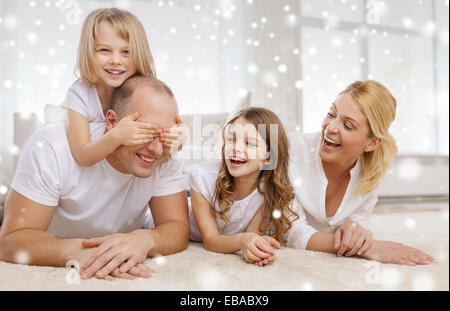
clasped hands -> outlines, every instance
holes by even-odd
[[[133,279],[137,277],[147,278],[156,272],[144,264],[150,250],[153,246],[152,240],[148,238],[148,233],[145,237],[140,231],[135,231],[127,234],[119,233],[101,237],[84,240],[81,243],[85,250],[90,249],[85,254],[85,261],[81,263],[80,274],[82,279],[88,279],[94,276],[100,279],[113,280],[116,278]]]
[[[275,239],[269,236],[265,235],[261,236],[255,233],[251,232],[246,232],[240,237],[239,244],[243,255],[246,262],[261,266],[267,265],[275,260],[275,250],[280,248],[280,243]]]

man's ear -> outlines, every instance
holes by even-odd
[[[364,151],[365,152],[371,152],[373,151],[380,146],[383,140],[382,138],[376,137],[372,137],[369,141],[369,143],[365,146]]]
[[[108,131],[115,127],[116,126],[118,122],[118,118],[116,112],[113,110],[109,109],[106,114],[105,119],[106,117],[106,128]]]

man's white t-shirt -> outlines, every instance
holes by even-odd
[[[70,87],[62,104],[63,107],[68,108],[74,111],[79,113],[87,118],[89,122],[105,122],[105,117],[99,96],[95,85],[91,85],[84,83],[80,78]]]
[[[227,224],[221,217],[216,217],[216,223],[218,228],[219,234],[228,235],[236,234],[241,232],[245,232],[253,217],[258,210],[264,203],[264,196],[256,189],[245,198],[234,202],[227,214],[229,221]],[[192,167],[191,172],[188,179],[188,183],[191,189],[202,195],[210,204],[214,195],[215,186],[221,167],[221,160],[213,160],[205,163],[198,164]],[[193,214],[191,204],[189,207],[190,239],[194,241],[202,241],[201,235]],[[215,210],[219,212],[220,208],[218,202],[215,202]]]
[[[113,168],[105,158],[91,167],[83,167],[77,164],[72,155],[68,142],[64,123],[58,123],[39,129],[28,139],[21,152],[15,176],[11,186],[16,192],[37,203],[44,205],[57,207],[53,218],[48,228],[48,232],[60,238],[92,238],[117,233],[124,233],[143,228],[153,228],[153,222],[148,203],[152,197],[164,196],[185,191],[185,185],[182,173],[183,161],[169,157],[156,167],[149,178],[140,178],[130,174],[123,174]],[[90,123],[91,140],[95,140],[104,134],[105,123]]]

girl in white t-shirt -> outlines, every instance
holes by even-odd
[[[223,253],[234,253],[241,250],[246,261],[262,266],[274,260],[274,251],[279,248],[283,237],[298,217],[291,205],[295,194],[288,178],[288,164],[289,160],[287,136],[279,118],[272,112],[264,108],[251,107],[240,111],[227,125],[222,132],[224,143],[222,149],[222,159],[204,163],[194,166],[189,177],[189,183],[191,190],[191,205],[189,209],[190,227],[190,239],[196,241],[202,241],[207,250]]]
[[[86,18],[83,25],[79,43],[77,59],[77,68],[81,77],[68,90],[63,106],[67,108],[67,133],[71,151],[76,161],[83,166],[92,166],[104,158],[121,145],[133,146],[147,143],[158,137],[168,147],[178,143],[179,133],[170,129],[162,130],[148,123],[139,121],[139,114],[135,113],[121,119],[116,127],[95,141],[90,140],[89,122],[105,122],[105,114],[110,108],[114,91],[118,87],[122,85],[129,77],[136,75],[142,75],[155,77],[155,69],[153,59],[143,26],[135,16],[127,11],[114,8],[93,10]],[[177,123],[181,123],[178,117]]]

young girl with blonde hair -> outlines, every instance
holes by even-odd
[[[97,163],[121,145],[133,146],[147,143],[156,138],[160,139],[169,145],[173,142],[174,136],[169,134],[167,129],[163,131],[146,122],[140,121],[138,113],[124,117],[114,129],[95,141],[90,141],[90,134],[89,123],[105,122],[105,115],[111,104],[114,90],[129,78],[135,75],[156,76],[153,57],[141,22],[131,13],[125,10],[113,8],[93,10],[85,19],[80,36],[76,66],[79,73],[79,78],[69,89],[63,104],[67,111],[66,125],[68,139],[73,156],[78,163],[83,166],[90,166]]]
[[[287,136],[279,118],[271,111],[264,108],[251,107],[241,111],[227,124],[222,133],[224,144],[222,148],[222,159],[200,164],[193,167],[189,177],[189,183],[191,190],[191,205],[189,209],[190,227],[190,239],[194,241],[202,241],[207,250],[223,253],[234,253],[241,250],[246,261],[262,266],[274,260],[275,250],[279,248],[284,236],[291,226],[292,221],[298,217],[292,203],[294,192],[288,177],[288,165],[289,161]]]

